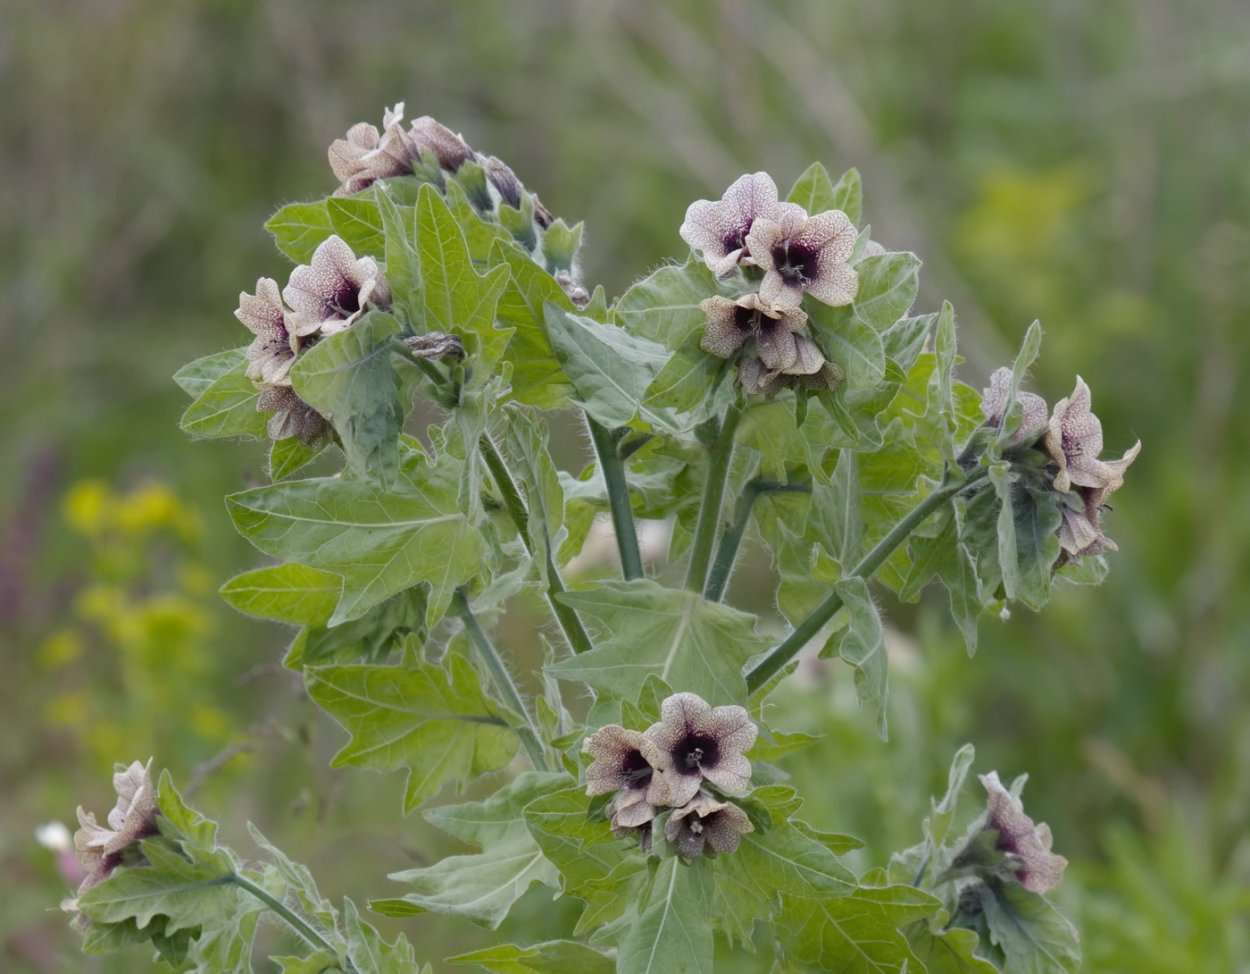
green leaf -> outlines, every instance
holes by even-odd
[[[515,484],[522,494],[527,514],[528,546],[537,575],[545,580],[550,566],[556,565],[559,548],[567,533],[564,528],[564,495],[557,470],[551,457],[548,444],[549,435],[546,421],[523,407],[512,405],[501,412],[504,423],[503,446]]]
[[[1042,608],[1049,600],[1053,576],[1053,567],[1060,554],[1060,544],[1057,534],[1062,518],[1061,508],[1062,500],[1056,493],[1023,485],[1013,493],[1014,536],[1016,545],[1017,587],[1015,597],[1034,610]]]
[[[381,603],[360,618],[329,628],[322,626],[309,626],[301,632],[283,662],[285,666],[297,670],[315,663],[383,662],[405,636],[415,632],[419,639],[424,637],[427,600],[425,585],[404,590]]]
[[[333,233],[333,227],[327,207],[327,200],[306,204],[290,204],[277,211],[265,224],[265,228],[273,237],[277,248],[298,264],[305,264],[309,262],[316,247]]]
[[[546,409],[560,408],[567,405],[574,390],[553,352],[546,333],[544,307],[549,303],[571,314],[575,309],[565,292],[550,274],[515,248],[497,245],[491,258],[507,266],[511,275],[498,302],[496,313],[500,321],[514,330],[504,354],[505,361],[511,363],[513,396],[520,402]]]
[[[476,964],[496,974],[549,974],[553,971],[577,972],[581,974],[613,974],[616,968],[612,958],[584,944],[566,940],[556,940],[525,947],[514,944],[505,944],[486,948],[448,958],[450,964]]]
[[[511,335],[511,330],[496,327],[496,307],[510,274],[506,267],[495,267],[482,276],[475,271],[463,234],[446,203],[433,186],[423,185],[420,191],[416,208],[416,233],[415,248],[420,266],[420,300],[410,309],[427,331],[440,331],[462,335],[477,378],[469,387],[479,387],[493,374]]]
[[[808,302],[809,319],[813,332],[827,359],[843,368],[846,374],[846,386],[851,390],[869,390],[881,383],[885,370],[885,356],[881,339],[871,326],[853,315],[846,314],[844,309],[831,308],[816,302]]]
[[[615,319],[620,326],[633,335],[659,343],[669,350],[676,350],[686,346],[693,337],[701,335],[707,318],[700,306],[700,301],[718,294],[727,295],[731,293],[714,276],[702,260],[690,257],[684,265],[665,265],[630,287],[618,300],[614,308]]]
[[[920,970],[899,928],[933,913],[941,905],[932,896],[908,886],[897,885],[884,887],[862,887],[849,896],[820,899],[798,898],[783,892],[784,916],[779,922],[786,931],[787,950],[797,959],[820,969],[856,974],[879,974]]]
[[[181,389],[194,399],[199,397],[218,378],[245,362],[247,347],[241,347],[201,357],[188,363],[174,373],[172,378]]]
[[[342,582],[339,576],[300,564],[291,562],[243,573],[226,582],[219,591],[225,601],[238,610],[256,617],[296,625],[322,626],[328,621],[339,598]]]
[[[657,343],[633,335],[618,327],[601,324],[589,318],[569,313],[556,305],[549,304],[544,307],[547,335],[556,358],[575,389],[578,403],[590,416],[609,429],[626,425],[638,414],[646,390],[668,359],[665,349]],[[643,409],[644,417],[650,421],[659,419],[653,411]]]
[[[558,679],[579,681],[623,699],[636,700],[648,677],[652,675],[684,691],[695,692],[714,705],[740,702],[747,694],[741,670],[748,658],[769,648],[769,642],[756,632],[754,616],[718,603],[709,602],[694,592],[667,588],[647,579],[628,582],[609,581],[592,589],[562,594],[561,601],[595,620],[595,649],[547,667]]]
[[[951,508],[939,515],[940,528],[932,538],[914,534],[910,540],[911,566],[898,595],[904,601],[914,601],[935,574],[948,590],[953,617],[963,636],[969,656],[975,654],[978,640],[977,624],[982,605],[982,597],[976,571],[960,536],[957,520]]]
[[[475,578],[482,569],[484,539],[457,507],[456,464],[444,452],[435,468],[426,467],[418,457],[390,489],[371,483],[334,477],[280,483],[237,493],[227,498],[227,506],[238,530],[258,548],[273,557],[300,562],[344,577],[343,594],[329,622],[333,625],[356,619],[393,594],[425,581],[432,587],[426,620],[431,626],[445,613],[455,588]]]
[[[835,583],[834,588],[841,596],[848,613],[848,624],[840,639],[838,652],[841,658],[855,667],[855,684],[860,705],[876,707],[878,731],[883,740],[888,738],[886,706],[888,688],[887,667],[883,628],[879,612],[868,591],[866,580],[860,577],[850,577]]]
[[[858,224],[862,215],[862,187],[859,171],[851,168],[841,176],[837,184],[833,184],[830,174],[823,164],[815,162],[797,180],[787,197],[788,201],[802,206],[811,215],[835,209],[844,211],[853,223]]]
[[[448,670],[420,661],[406,666],[332,665],[305,668],[309,696],[351,734],[351,741],[333,758],[333,765],[366,767],[377,771],[408,770],[404,800],[405,814],[436,793],[448,780],[460,785],[468,779],[505,766],[516,754],[518,739],[501,714],[501,708],[486,695],[476,671],[462,657],[452,655]]]
[[[881,337],[886,356],[894,361],[904,370],[910,370],[923,349],[929,333],[938,317],[936,312],[924,315],[902,318],[881,333]]]
[[[413,949],[404,936],[400,934],[394,943],[387,943],[372,926],[362,921],[355,904],[345,898],[343,910],[344,920],[347,936],[347,955],[356,974],[431,974],[431,969],[427,964],[419,968]]]
[[[566,775],[525,773],[485,801],[432,809],[424,815],[432,824],[466,842],[481,846],[482,853],[446,857],[433,866],[393,873],[389,878],[416,887],[399,901],[419,911],[430,911],[460,916],[496,929],[514,904],[535,882],[558,889],[558,874],[554,866],[548,862],[526,826],[521,810],[536,798],[569,782]]]
[[[956,458],[957,448],[955,437],[957,428],[952,375],[956,362],[956,344],[953,306],[948,302],[944,302],[938,319],[934,346],[935,366],[929,382],[926,414],[937,433],[937,444],[944,459],[953,463]]]
[[[1004,962],[1002,968],[1016,974],[1054,974],[1079,971],[1081,957],[1078,934],[1070,922],[1042,896],[1027,890],[1015,883],[1003,883],[996,880],[981,886],[980,903],[991,943],[999,949]]]
[[[272,442],[269,457],[269,476],[271,481],[283,480],[304,467],[322,453],[329,445],[328,441],[322,441],[310,446],[301,443],[297,437],[289,437]]]
[[[987,452],[991,458],[999,457],[1020,424],[1023,414],[1022,408],[1018,400],[1018,393],[1025,377],[1039,354],[1042,334],[1040,323],[1036,320],[1030,324],[1020,350],[1013,363],[1011,376],[1005,400],[1010,406],[1007,413],[1003,418],[997,437]]]
[[[297,899],[302,913],[316,918],[322,931],[330,941],[338,941],[337,946],[344,945],[337,931],[337,916],[332,904],[322,896],[310,871],[307,867],[290,859],[284,852],[272,844],[250,821],[247,826],[251,838],[270,858],[273,869],[287,885],[287,891],[283,899],[293,893]]]
[[[246,362],[239,363],[213,380],[184,412],[180,421],[180,429],[198,438],[222,438],[237,437],[264,438],[269,415],[257,412],[257,403],[260,393],[254,383],[245,375]]]
[[[852,306],[856,317],[867,323],[879,332],[891,327],[910,309],[916,297],[921,260],[910,252],[892,252],[865,258],[855,265],[859,278],[859,287]]]
[[[393,316],[379,311],[371,311],[349,328],[319,342],[296,361],[290,372],[294,388],[300,397],[330,419],[342,442],[348,465],[359,475],[373,473],[389,484],[393,480],[398,463],[398,438],[405,414],[398,400],[398,380],[393,366],[390,339],[401,331],[400,324]]]
[[[931,926],[931,921],[919,921],[903,929],[913,952],[923,965],[928,974],[998,974],[998,968],[984,958],[978,956],[974,953],[980,944],[980,939],[974,931],[962,928],[942,928],[946,921],[946,911],[941,911]]]
[[[711,904],[713,884],[708,861],[696,861],[688,865],[674,856],[661,861],[637,905],[637,910],[620,934],[616,969],[619,974],[711,974],[713,967],[713,935],[707,919]]]
[[[370,194],[360,196],[332,197],[326,200],[326,211],[334,232],[345,241],[357,256],[370,255],[381,258],[385,256],[385,240],[382,221],[378,206]]]

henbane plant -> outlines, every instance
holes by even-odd
[[[974,754],[962,748],[915,846],[857,874],[843,860],[858,841],[806,825],[767,700],[804,650],[847,661],[861,702],[886,736],[887,658],[874,585],[913,601],[934,580],[947,589],[951,615],[972,651],[982,613],[1044,606],[1056,584],[1098,582],[1106,571],[1103,510],[1140,448],[1107,460],[1085,382],[1053,409],[1023,387],[1041,341],[1035,322],[1014,363],[993,373],[983,394],[958,381],[954,308],[913,313],[921,261],[871,239],[857,171],[834,179],[817,163],[782,197],[767,173],[743,175],[719,199],[693,202],[678,230],[692,252],[642,278],[614,301],[581,279],[581,227],[555,217],[506,165],[427,116],[405,127],[402,105],[386,112],[382,131],[362,122],[329,149],[338,187],[324,199],[282,207],[266,226],[293,267],[284,286],[263,275],[235,312],[253,341],[190,363],[174,378],[193,399],[181,422],[192,436],[268,439],[270,483],[227,498],[234,526],[274,562],[226,583],[223,596],[244,612],[299,628],[284,661],[349,736],[335,764],[407,775],[403,807],[481,851],[391,875],[407,891],[368,904],[391,918],[433,912],[494,929],[533,884],[582,903],[580,920],[454,960],[492,970],[712,971],[714,951],[757,955],[757,969],[779,971],[1074,971],[1080,962],[1075,931],[1048,901],[1067,864],[1010,789],[992,771],[981,776],[987,799],[956,809]],[[183,805],[167,773],[157,787],[140,763],[118,774],[119,805],[106,831],[84,813],[78,846],[91,875],[71,902],[92,951],[148,940],[175,969],[248,971],[259,916],[288,925],[296,952],[275,959],[283,970],[410,971],[426,961],[404,940],[384,942],[350,901],[332,906],[306,871],[257,834],[262,866],[218,845],[214,825]],[[726,591],[748,533],[771,552],[779,623],[725,603]],[[526,597],[545,608],[543,668],[525,681],[491,631],[504,611]],[[613,525],[620,577],[572,580],[566,569],[600,514]],[[560,470],[549,449],[551,417],[583,427],[594,456],[583,470]],[[636,524],[645,517],[668,525],[668,560],[644,565]],[[450,793],[485,775],[484,799],[449,805]]]

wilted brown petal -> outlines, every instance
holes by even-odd
[[[413,121],[410,130],[410,136],[419,147],[427,150],[433,154],[443,169],[454,173],[467,161],[474,158],[475,153],[463,138],[430,116],[423,116]]]
[[[404,344],[416,357],[436,361],[448,358],[462,359],[466,355],[462,339],[454,334],[431,332],[423,335],[411,336],[402,340]]]
[[[373,126],[367,123],[359,123],[349,130],[345,139],[336,140],[329,149],[329,159],[332,170],[341,183],[335,195],[355,193],[366,188],[376,180],[411,174],[413,165],[419,158],[419,146],[402,125],[404,105],[400,102],[384,113],[382,134]]]
[[[997,848],[1006,854],[1014,868],[1013,876],[1022,886],[1035,893],[1044,894],[1058,887],[1067,864],[1066,858],[1051,852],[1052,838],[1049,828],[1043,823],[1035,825],[1025,813],[1021,802],[1002,785],[996,772],[978,776],[987,792],[986,828],[995,830],[998,834]]]
[[[329,424],[323,416],[298,396],[289,385],[267,385],[262,387],[257,403],[257,411],[274,413],[267,425],[268,436],[275,441],[295,436],[305,446],[314,446],[323,442],[329,433]]]
[[[1118,550],[1117,545],[1103,534],[1101,524],[1101,508],[1108,491],[1103,489],[1078,487],[1075,494],[1080,503],[1079,508],[1066,501],[1061,509],[1062,519],[1057,533],[1062,549],[1072,557],[1095,555]]]
[[[134,761],[128,768],[114,774],[113,783],[117,796],[116,805],[107,815],[108,828],[99,825],[94,815],[79,807],[77,811],[80,827],[74,836],[76,858],[87,873],[78,890],[79,895],[106,879],[122,861],[122,853],[143,839],[157,834],[156,818],[157,812],[155,788],[150,777],[150,759],[147,766]],[[65,902],[63,908],[76,909],[76,899]]]

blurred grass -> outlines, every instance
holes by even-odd
[[[716,195],[738,173],[764,167],[785,184],[812,159],[864,172],[874,236],[925,258],[923,303],[951,297],[960,315],[966,380],[978,386],[1038,316],[1048,336],[1034,386],[1051,401],[1069,393],[1076,370],[1090,382],[1111,450],[1145,444],[1107,523],[1121,547],[1105,589],[1068,591],[1042,616],[984,621],[980,656],[968,662],[940,620],[940,600],[894,610],[899,627],[917,633],[915,676],[900,675],[894,741],[876,745],[864,720],[834,704],[846,673],[802,687],[809,726],[832,734],[841,757],[795,771],[812,791],[808,812],[824,827],[864,832],[875,851],[914,841],[915,818],[958,742],[973,740],[984,768],[1030,772],[1029,810],[1049,823],[1083,879],[1071,905],[1096,939],[1091,970],[1140,969],[1151,943],[1188,943],[1128,895],[1141,880],[1124,863],[1168,849],[1151,874],[1179,916],[1198,917],[1181,863],[1206,862],[1214,886],[1244,891],[1250,871],[1250,662],[1250,459],[1250,331],[1250,168],[1244,163],[1250,102],[1250,8],[1237,0],[969,3],[592,0],[417,2],[59,0],[0,6],[0,286],[5,354],[0,365],[0,635],[0,703],[10,730],[1,747],[0,845],[7,886],[21,906],[0,916],[0,966],[17,971],[105,969],[81,959],[54,906],[65,887],[31,837],[37,823],[105,803],[109,760],[90,741],[47,728],[40,715],[68,689],[39,661],[98,578],[88,541],[61,516],[73,485],[98,478],[123,496],[148,480],[164,485],[204,524],[191,556],[214,584],[257,561],[228,526],[220,496],[260,477],[264,458],[255,446],[188,443],[176,428],[183,399],[167,378],[184,361],[244,340],[232,313],[239,290],[286,271],[259,226],[278,204],[332,188],[324,149],[350,125],[404,99],[410,116],[431,113],[511,164],[556,214],[587,221],[586,277],[614,292],[682,246],[675,229],[690,199]],[[337,733],[323,728],[273,665],[283,636],[230,615],[207,585],[190,595],[204,635],[164,637],[193,655],[198,694],[167,706],[224,710],[235,742],[258,748],[208,775],[200,799],[240,837],[247,816],[322,874],[330,893],[374,894],[433,837],[416,822],[395,822],[394,781],[328,771]],[[121,659],[105,642],[89,642],[81,664],[103,709],[135,723],[133,747],[155,747],[149,704],[118,681]],[[185,781],[222,746],[210,735],[160,735],[157,760]],[[471,932],[450,923],[414,922],[434,960],[470,942]],[[128,578],[130,599],[148,595],[162,564],[154,560]],[[1246,922],[1244,897],[1222,896],[1212,924]]]

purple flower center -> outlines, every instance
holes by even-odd
[[[782,241],[771,250],[774,264],[778,272],[787,283],[802,287],[819,276],[818,251],[810,247],[794,243],[787,239]]]
[[[745,241],[754,221],[751,219],[730,230],[722,238],[722,244],[726,254],[744,249],[746,245]]]
[[[345,319],[360,311],[359,288],[348,281],[344,280],[339,288],[327,303],[327,310],[336,313]]]
[[[647,787],[653,773],[653,769],[639,750],[631,751],[621,769],[621,775],[626,781],[625,787],[631,790],[639,790]]]
[[[701,735],[688,734],[671,753],[676,771],[680,774],[698,774],[704,766],[715,767],[719,758],[719,745],[715,739]]]

